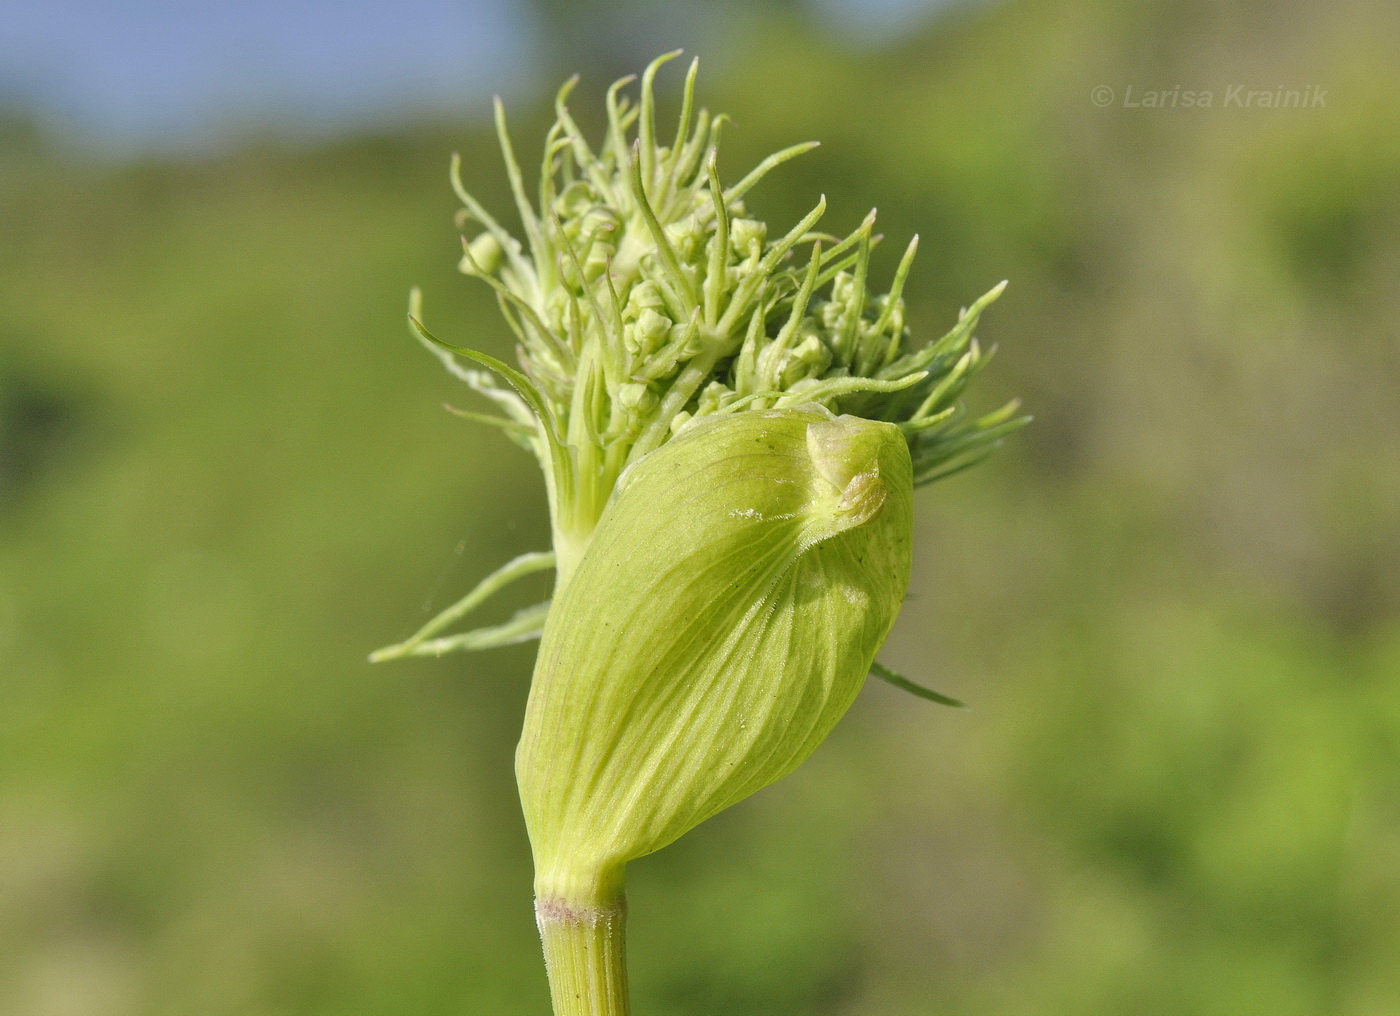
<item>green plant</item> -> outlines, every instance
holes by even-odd
[[[645,69],[635,106],[622,94],[627,78],[607,91],[607,136],[596,151],[583,137],[565,105],[572,80],[558,94],[535,201],[530,199],[497,102],[495,119],[526,242],[519,243],[463,188],[455,160],[452,176],[467,221],[482,228],[465,246],[460,269],[490,286],[519,342],[519,368],[475,350],[440,341],[424,328],[416,292],[409,308],[412,327],[445,366],[501,411],[461,414],[499,428],[538,458],[547,484],[554,549],[516,558],[405,642],[374,653],[375,661],[541,639],[516,772],[536,863],[536,905],[557,1016],[627,1012],[622,889],[625,866],[796,767],[832,729],[870,672],[935,701],[959,704],[900,677],[874,660],[904,599],[910,564],[913,488],[973,465],[1022,423],[1014,402],[985,417],[969,417],[958,398],[987,359],[972,334],[981,312],[1003,289],[999,285],[973,304],[945,336],[924,346],[912,343],[901,294],[917,244],[909,243],[888,294],[872,295],[867,284],[875,215],[844,239],[817,231],[826,199],[779,238],[745,213],[744,197],[767,173],[813,144],[780,150],[728,188],[720,181],[717,154],[724,119],[693,108],[695,62],[686,76],[678,128],[668,144],[657,138],[653,80],[668,53]],[[446,631],[511,580],[553,567],[555,595],[502,625],[449,635]]]

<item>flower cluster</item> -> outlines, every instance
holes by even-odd
[[[635,106],[616,83],[607,94],[608,129],[601,146],[591,147],[567,110],[571,81],[559,94],[534,201],[527,192],[498,101],[496,124],[525,237],[517,240],[463,187],[455,159],[452,179],[475,237],[464,242],[461,270],[491,286],[517,339],[519,366],[435,338],[423,327],[416,293],[409,319],[449,369],[498,406],[500,414],[463,413],[499,427],[538,456],[549,496],[554,550],[512,560],[407,641],[374,654],[376,660],[541,639],[515,766],[536,868],[536,910],[557,1016],[624,1016],[628,1009],[623,943],[625,867],[797,767],[833,728],[872,673],[929,699],[959,705],[880,666],[875,659],[904,601],[912,561],[913,487],[971,465],[1020,424],[1014,402],[987,417],[969,418],[958,398],[986,359],[971,333],[1000,285],[972,305],[942,339],[913,342],[901,293],[917,246],[911,241],[885,295],[868,285],[875,213],[844,238],[819,231],[826,199],[780,236],[747,213],[744,196],[771,171],[813,145],[780,150],[728,188],[721,183],[717,152],[724,119],[694,108],[695,63],[686,77],[678,126],[668,145],[657,137],[653,78],[671,53],[646,68]],[[510,581],[552,566],[555,596],[501,625],[450,636],[440,634]]]
[[[721,184],[717,157],[725,118],[694,107],[695,62],[686,76],[678,124],[669,145],[658,141],[653,81],[667,54],[646,68],[635,105],[623,93],[628,77],[607,91],[607,132],[596,149],[583,137],[566,104],[573,80],[556,97],[556,121],[547,133],[537,199],[531,200],[497,101],[496,124],[525,239],[518,241],[463,187],[456,159],[451,178],[464,207],[459,219],[481,231],[465,245],[460,269],[492,286],[519,343],[520,374],[505,372],[513,391],[481,371],[457,369],[463,379],[499,405],[505,415],[489,418],[536,452],[547,475],[561,576],[571,572],[622,471],[696,419],[715,414],[807,405],[898,424],[909,444],[918,484],[970,465],[1025,419],[1015,419],[1015,402],[985,417],[969,418],[958,401],[963,388],[987,359],[972,334],[981,311],[1002,292],[999,285],[964,311],[954,328],[937,341],[919,344],[910,337],[902,291],[918,242],[910,241],[887,294],[871,294],[868,274],[876,220],[873,212],[847,237],[819,232],[826,198],[781,236],[747,214],[743,199],[771,170],[816,146],[805,143],[776,152],[731,186]],[[459,347],[447,347],[480,363],[490,359]]]

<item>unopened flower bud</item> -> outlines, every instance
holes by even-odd
[[[673,324],[672,320],[648,306],[640,313],[635,326],[635,333],[638,339],[638,349],[644,354],[649,354],[658,348],[666,337]]]
[[[735,219],[731,226],[731,243],[734,249],[741,257],[756,259],[761,256],[767,233],[767,225],[763,221],[748,219]]]
[[[627,382],[619,385],[617,392],[618,403],[628,412],[634,414],[643,412],[657,401],[656,396],[651,392],[646,384],[635,382]]]
[[[832,363],[832,353],[825,343],[815,334],[809,334],[791,351],[781,369],[779,376],[780,387],[786,389],[805,379],[820,377]]]
[[[659,849],[710,816],[791,772],[825,737],[855,697],[902,604],[910,569],[912,474],[907,444],[896,426],[804,407],[701,418],[625,473],[575,573],[556,599],[545,627],[517,760],[517,773],[536,862],[540,900],[604,901],[629,860]]]
[[[493,275],[500,269],[503,258],[503,252],[500,242],[488,231],[478,236],[469,243],[467,252],[462,259],[459,267],[464,274],[475,275],[479,272],[488,275]]]

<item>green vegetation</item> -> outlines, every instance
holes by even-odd
[[[905,293],[915,334],[939,334],[969,296],[1014,279],[979,333],[1002,348],[984,383],[988,408],[1020,393],[1038,421],[979,470],[919,492],[912,592],[883,659],[973,706],[945,711],[874,684],[804,769],[631,868],[634,1004],[644,1016],[816,1014],[875,1016],[1390,1016],[1400,1000],[1400,408],[1396,398],[1400,187],[1394,11],[1382,4],[1297,8],[1267,24],[1235,7],[1098,9],[1064,3],[976,8],[891,52],[841,53],[798,31],[707,70],[710,106],[735,114],[727,158],[737,167],[814,136],[825,143],[752,194],[757,217],[796,222],[825,190],[844,234],[877,202],[885,235],[871,273],[891,278],[906,236],[922,235]],[[532,647],[369,668],[363,654],[412,630],[500,563],[549,542],[537,469],[502,437],[441,412],[470,398],[404,335],[400,308],[412,283],[431,294],[432,323],[503,356],[511,347],[488,291],[458,275],[446,155],[458,149],[484,204],[509,208],[489,123],[300,149],[266,143],[203,162],[94,167],[7,134],[0,165],[0,1011],[46,1016],[542,1014],[549,1006],[530,909],[528,849],[511,776]],[[1094,107],[1093,86],[1217,87],[1327,86],[1326,109],[1151,111]],[[543,575],[502,594],[497,620],[547,594]],[[524,161],[548,121],[544,108],[512,125]]]

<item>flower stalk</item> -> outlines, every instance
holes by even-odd
[[[566,901],[555,898],[537,898],[536,915],[541,938],[555,1016],[627,1016],[630,1012],[625,955],[625,899],[619,891],[615,898],[586,907],[575,900]]]
[[[671,53],[647,67],[634,102],[620,80],[607,93],[608,130],[596,148],[582,135],[567,107],[574,80],[560,89],[536,190],[528,191],[498,100],[495,123],[524,238],[518,241],[465,189],[455,157],[450,178],[463,206],[461,272],[490,286],[516,339],[518,366],[436,337],[423,324],[420,297],[411,296],[409,323],[445,367],[492,404],[497,412],[453,411],[496,428],[535,455],[545,476],[553,550],[512,560],[414,635],[371,656],[381,660],[541,640],[515,768],[536,866],[536,908],[557,1016],[618,1016],[627,1012],[623,877],[628,862],[663,847],[710,816],[789,773],[821,743],[871,673],[934,701],[960,705],[891,671],[875,660],[904,599],[911,563],[913,489],[977,463],[1025,421],[1014,402],[984,417],[967,414],[962,393],[988,360],[973,334],[984,309],[1002,293],[1003,282],[971,305],[942,339],[917,344],[906,322],[903,292],[918,241],[910,240],[886,294],[869,289],[875,213],[844,238],[820,231],[826,198],[779,236],[748,215],[743,199],[772,171],[815,146],[809,142],[778,151],[726,188],[718,164],[724,119],[694,105],[695,62],[685,76],[678,126],[669,142],[658,135],[654,80]],[[447,633],[512,580],[553,567],[554,596],[497,626]]]

